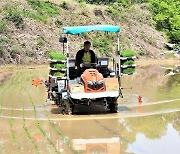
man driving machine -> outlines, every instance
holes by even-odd
[[[86,66],[92,66],[90,65],[96,63],[96,58],[95,54],[93,50],[90,50],[91,44],[89,41],[85,41],[84,44],[84,48],[78,51],[76,55],[76,63],[78,76],[79,78],[82,73],[86,68]]]

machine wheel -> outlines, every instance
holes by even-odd
[[[63,100],[63,104],[62,105],[63,109],[62,110],[63,114],[65,114],[69,115],[73,114],[73,105],[67,100]]]
[[[110,114],[111,113],[117,113],[118,109],[118,107],[117,100],[111,103],[109,103]]]

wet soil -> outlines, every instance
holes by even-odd
[[[37,87],[32,86],[32,80],[38,77],[44,80],[48,75],[48,71],[47,66],[34,67],[34,66],[11,68],[10,72],[5,68],[1,67],[0,80],[4,81],[0,86],[0,153],[59,153],[72,154],[76,153],[85,154],[121,154],[131,153],[146,154],[163,153],[174,154],[179,153],[180,149],[179,143],[180,143],[180,77],[178,74],[171,76],[166,76],[165,71],[161,65],[141,66],[137,68],[137,74],[130,76],[122,76],[123,98],[118,99],[118,113],[110,114],[108,110],[99,105],[85,106],[77,106],[75,110],[75,115],[62,115],[62,110],[56,106],[53,106],[50,101],[46,101],[47,95],[45,86],[41,85]],[[3,80],[4,76],[11,74],[8,80]],[[140,95],[142,98],[142,102],[137,101]]]

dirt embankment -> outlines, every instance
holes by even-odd
[[[5,1],[7,0],[2,0],[0,3],[0,28],[1,26],[0,35],[0,64],[7,64],[11,63],[16,64],[30,64],[34,63],[39,64],[46,62],[48,53],[52,51],[57,51],[62,52],[62,46],[58,40],[62,33],[62,27],[66,26],[89,25],[104,24],[120,25],[121,31],[121,49],[132,49],[135,51],[138,58],[151,58],[155,59],[162,58],[166,58],[165,56],[160,54],[164,49],[164,43],[167,42],[164,35],[162,33],[155,30],[153,24],[152,17],[148,9],[149,5],[143,4],[135,5],[126,10],[120,7],[118,12],[107,13],[108,6],[102,6],[78,3],[72,0],[59,1],[55,0],[48,0],[52,3],[48,3],[48,5],[56,7],[60,12],[56,14],[50,15],[48,13],[47,7],[42,7],[42,12],[38,12],[39,10],[34,9],[27,0],[21,0],[17,2],[13,0]],[[96,35],[88,35],[81,35],[78,37],[70,36],[70,51],[72,56],[77,52],[85,39],[94,40]],[[8,18],[8,8],[15,10],[14,14],[16,14],[18,21],[22,24],[20,27],[16,26],[17,21],[13,19],[13,15]],[[115,37],[112,46],[115,53],[116,47],[116,41]],[[98,53],[98,47],[93,49]],[[41,14],[45,12],[46,12],[42,17]]]

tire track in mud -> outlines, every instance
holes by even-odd
[[[165,100],[161,101],[153,102],[142,103],[141,106],[143,106],[156,105],[166,103],[175,102],[176,101],[180,101],[180,98],[176,98],[178,99]],[[139,106],[138,102],[137,104],[120,104],[119,106],[133,107],[138,107]]]
[[[22,77],[22,72],[17,71],[19,72],[19,75],[17,76],[20,76],[18,81],[16,82],[15,87],[13,87],[11,91],[12,91],[11,94],[11,103],[12,107],[11,114],[11,118],[9,122],[10,124],[10,130],[13,142],[16,144],[17,144],[19,153],[21,150],[20,142],[19,144],[18,142],[13,129],[13,118],[12,118],[14,115],[14,104],[15,94],[15,90],[19,88],[20,86],[20,84],[22,80],[23,76]]]
[[[50,139],[40,125],[40,123],[37,116],[37,112],[36,107],[32,98],[31,94],[30,93],[30,88],[33,86],[30,86],[28,90],[28,95],[31,103],[33,107],[34,115],[36,120],[37,126],[41,133],[46,139],[49,143],[54,149],[56,153],[59,153],[56,147],[52,141],[51,139],[50,141]],[[34,73],[37,74],[37,72]]]
[[[24,107],[24,102],[22,93],[27,87],[27,86],[31,79],[31,77],[29,74],[28,77],[23,80],[26,81],[24,85],[23,83],[23,85],[19,92],[20,93],[20,97],[19,98],[22,104],[23,110],[23,116],[22,114],[23,118],[22,121],[23,119],[23,124],[22,125],[24,126],[22,126],[27,136],[27,137],[30,141],[34,147],[35,148],[35,152],[38,153],[39,153],[39,149],[37,144],[35,142],[27,127],[26,126],[25,112]]]
[[[6,83],[8,84],[4,84],[4,86],[1,90],[1,93],[3,91],[3,93],[0,94],[2,94],[0,108],[0,116],[3,110],[4,100],[5,96],[6,98],[8,88],[10,87],[10,84],[11,86],[13,82],[17,79],[17,74],[16,76],[17,72],[16,72],[11,79],[12,80],[8,80],[10,81]],[[5,90],[3,90],[3,89],[4,89]]]
[[[63,135],[61,131],[58,130],[52,120],[50,119],[49,114],[46,107],[45,101],[43,101],[43,103],[45,114],[49,123],[49,124],[55,132],[57,136],[59,136],[65,143],[70,149],[73,153],[77,153],[77,151],[73,149],[73,146],[71,140]],[[38,90],[36,90],[37,92],[36,91],[37,97],[37,98],[41,98],[39,97],[38,96],[40,95]],[[38,73],[38,75],[42,78],[45,76],[41,74],[43,73]]]
[[[10,89],[15,89],[16,87],[17,86],[13,87],[11,85],[15,86],[14,85],[13,83],[15,83],[16,86],[21,80],[20,76],[20,72],[18,71],[17,71],[15,77],[10,83],[10,84],[7,85],[5,90],[3,91],[2,106],[4,105],[4,100],[6,96],[7,98],[8,91],[10,91]],[[12,119],[13,115],[13,108],[12,106],[11,115],[9,121],[9,125],[10,129],[11,137],[12,140],[19,152],[20,152],[20,147],[19,143],[18,143],[13,130],[13,117]],[[12,94],[11,100],[10,100],[12,104],[10,105],[13,105],[13,92],[11,92]],[[0,115],[1,115],[3,111],[1,108]]]
[[[6,82],[2,85],[0,91],[1,97],[0,101],[1,99],[0,108],[0,117],[3,110],[3,104],[6,93],[4,92],[6,92],[8,87],[10,86],[14,79],[15,81],[16,79],[17,78],[15,73],[14,73],[9,80],[9,81]],[[1,154],[3,149],[2,148],[2,143],[4,142],[0,143],[0,152]],[[3,94],[2,92],[3,90]]]

